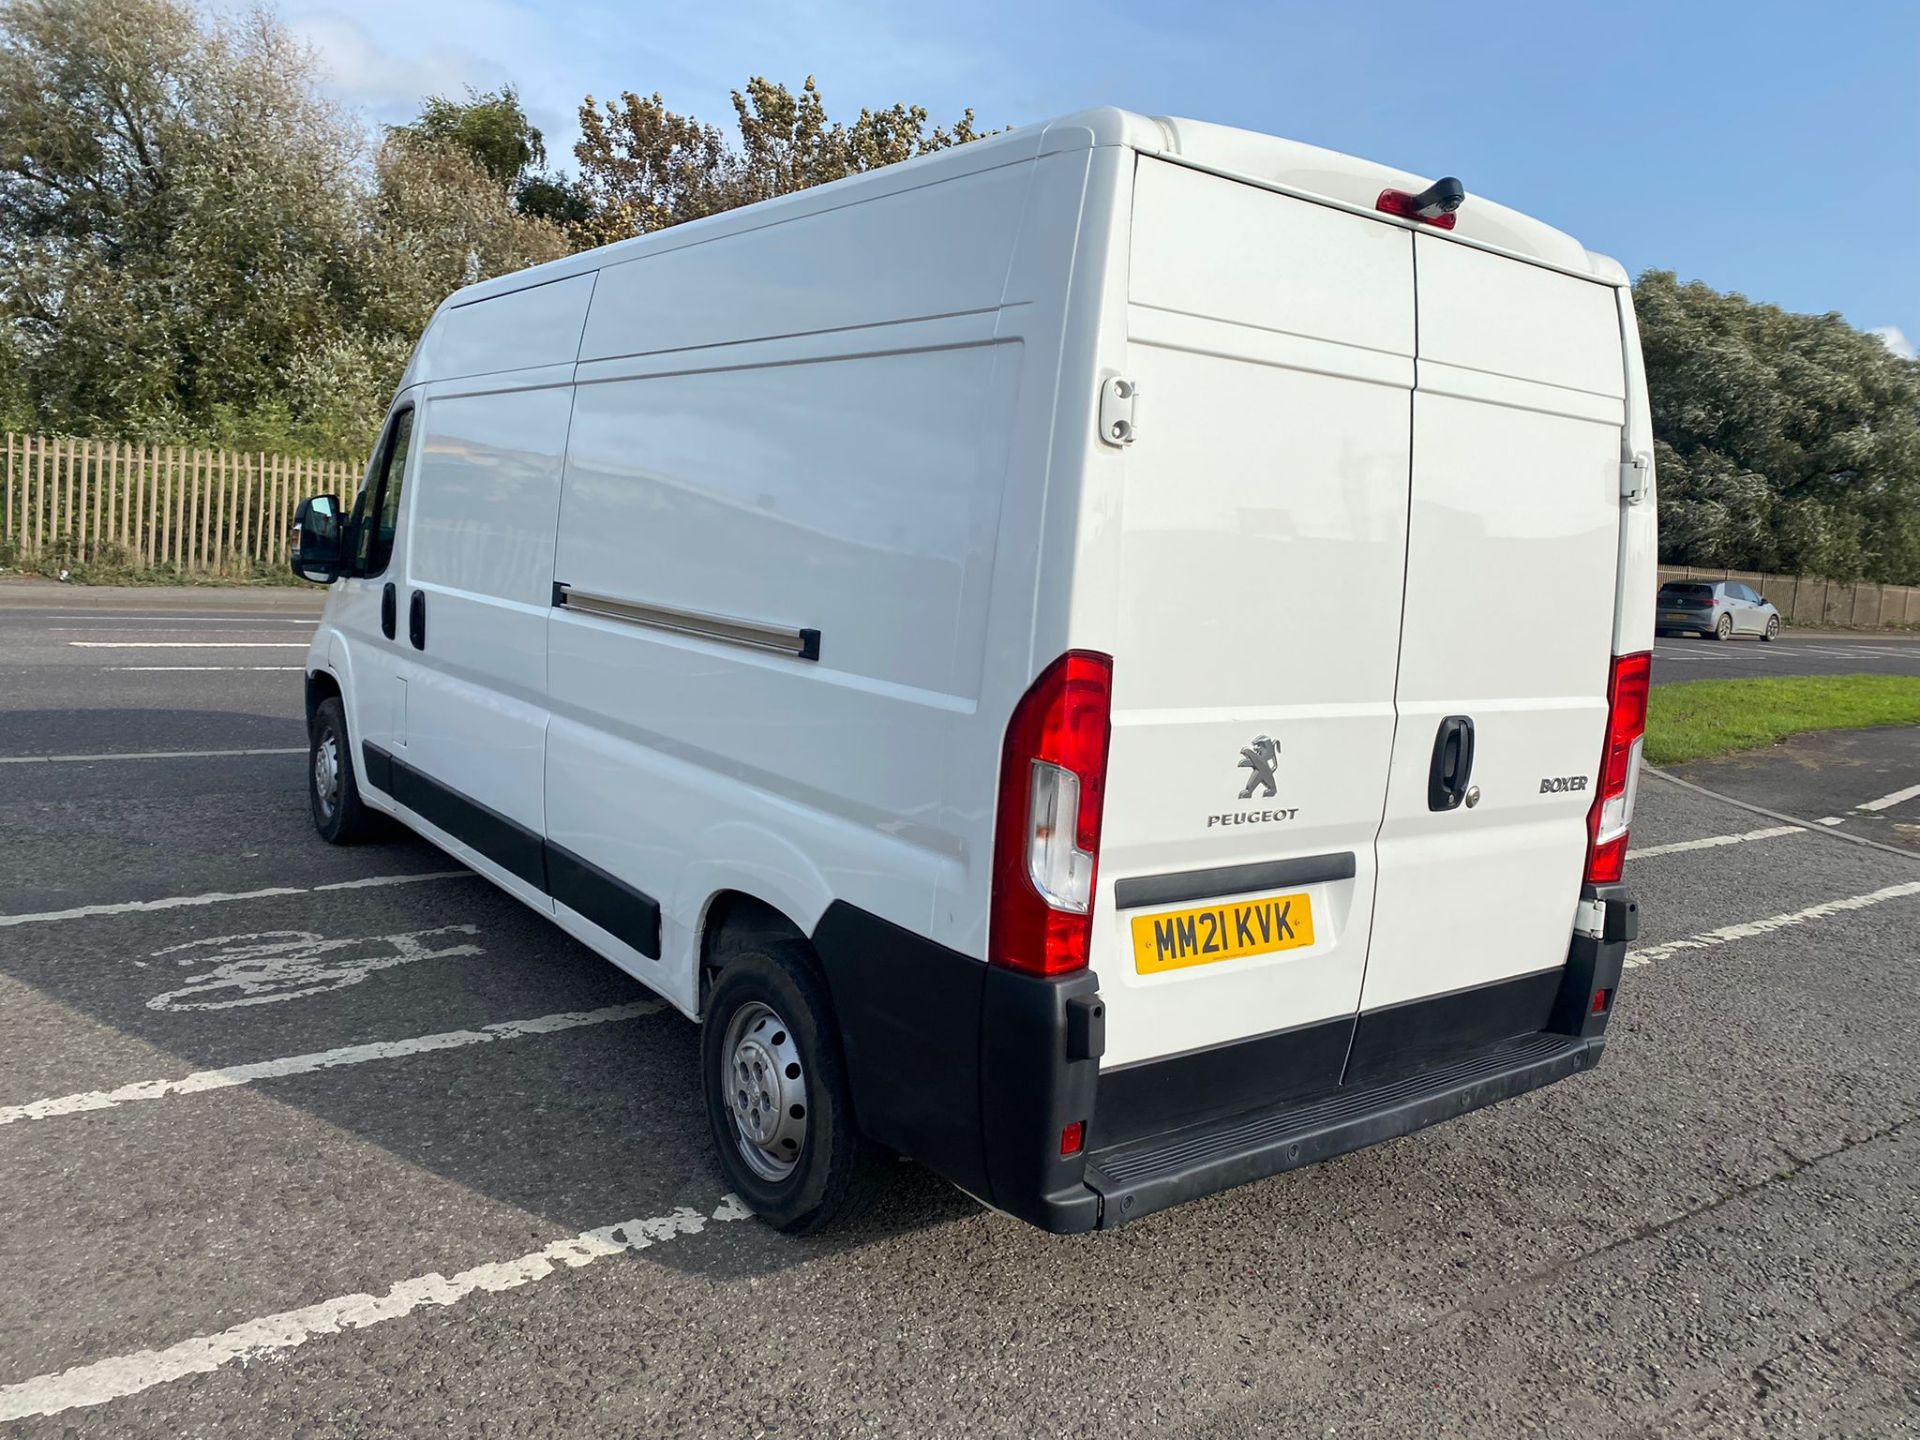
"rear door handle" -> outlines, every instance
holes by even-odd
[[[1435,739],[1429,775],[1429,808],[1433,811],[1447,811],[1458,807],[1466,795],[1472,771],[1475,742],[1473,719],[1466,716],[1449,716],[1441,721]]]
[[[414,649],[424,650],[426,634],[426,598],[424,592],[416,590],[411,593],[409,616],[409,637]]]
[[[391,641],[395,636],[397,621],[396,585],[388,581],[383,587],[380,613],[382,634]]]

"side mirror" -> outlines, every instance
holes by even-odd
[[[298,578],[318,584],[327,584],[338,578],[346,568],[344,530],[339,499],[332,495],[322,495],[303,500],[296,513],[292,529],[291,569]]]

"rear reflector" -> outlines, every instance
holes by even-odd
[[[1591,1006],[1591,1013],[1595,1015],[1605,1014],[1612,994],[1610,989],[1603,988],[1595,991],[1592,997]]]
[[[1622,877],[1646,725],[1650,682],[1651,654],[1644,652],[1613,658],[1610,676],[1607,733],[1596,796],[1589,814],[1589,843],[1586,879],[1589,884],[1617,884]]]
[[[1381,212],[1412,220],[1444,230],[1451,230],[1455,227],[1456,214],[1450,210],[1435,214],[1421,214],[1416,195],[1396,189],[1386,189],[1381,192],[1376,203],[1376,209]]]
[[[1085,1121],[1074,1121],[1064,1127],[1061,1135],[1060,1154],[1064,1157],[1079,1154],[1084,1145],[1085,1135]]]
[[[989,963],[1043,977],[1068,973],[1088,965],[1110,727],[1112,658],[1095,652],[1071,651],[1049,666],[1015,707],[1003,744],[995,832],[989,935]]]

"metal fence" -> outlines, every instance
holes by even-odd
[[[286,560],[291,519],[300,498],[329,491],[349,497],[358,487],[364,467],[353,463],[260,453],[6,433],[0,475],[0,549],[10,550],[19,565],[64,564],[140,570],[165,568],[188,575],[245,575],[258,566]]]
[[[1920,587],[1864,582],[1849,582],[1716,568],[1661,566],[1658,574],[1662,583],[1672,580],[1738,581],[1751,586],[1777,608],[1788,625],[1864,628],[1920,626]]]

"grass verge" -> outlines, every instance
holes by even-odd
[[[1871,675],[1705,680],[1658,686],[1651,692],[1645,756],[1652,765],[1668,765],[1772,744],[1797,733],[1920,723],[1920,677]]]

